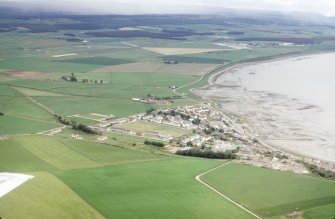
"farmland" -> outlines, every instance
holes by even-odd
[[[228,161],[178,156],[169,152],[169,147],[184,137],[198,134],[196,130],[188,129],[179,124],[195,125],[197,117],[183,121],[184,114],[176,114],[175,108],[185,106],[211,107],[209,103],[190,89],[205,86],[210,76],[238,63],[278,56],[335,50],[334,43],[329,42],[335,33],[330,27],[324,26],[317,30],[312,27],[304,28],[298,23],[289,28],[258,22],[246,24],[244,20],[203,16],[65,16],[54,16],[41,15],[41,17],[0,19],[0,172],[12,172],[31,174],[33,178],[0,199],[0,218],[201,218],[254,218],[250,214],[197,181],[194,177]],[[264,218],[279,219],[296,210],[301,211],[304,218],[334,218],[335,184],[331,181],[309,176],[252,167],[235,163],[230,163],[201,176],[203,180],[217,190]],[[130,117],[139,115],[150,116],[149,112],[169,109],[164,119],[172,118],[178,121],[169,125],[142,119],[130,121]],[[160,141],[138,133],[144,132],[171,135],[171,140],[162,140],[168,147],[162,148],[144,144],[145,140]],[[221,136],[222,140],[208,138],[213,142],[226,141],[222,136],[227,134],[227,139],[234,137],[236,131],[232,134],[219,129],[210,130],[207,122],[202,129]],[[96,129],[99,134],[95,135],[72,129],[73,125],[82,124]],[[110,131],[111,128],[133,131],[131,135]],[[299,44],[282,44],[285,39],[291,41],[295,35]],[[310,36],[310,40],[298,36],[296,29],[301,29],[301,34]],[[329,38],[318,37],[317,31],[323,31]],[[207,148],[207,144],[201,143],[198,148]],[[60,122],[58,115],[69,123]],[[185,142],[189,147],[193,142]]]
[[[322,180],[322,179],[296,175],[288,172],[279,172],[237,164],[233,163],[216,170],[202,177],[205,181],[233,199],[236,200],[245,206],[265,217],[279,217],[295,211],[307,211],[307,214],[315,214],[315,216],[322,213],[322,208],[329,208],[334,205],[335,195],[335,186],[334,182]],[[333,210],[328,214],[335,214]],[[247,181],[242,179],[248,178]]]
[[[191,133],[187,130],[186,130],[170,127],[165,125],[161,125],[150,122],[142,121],[138,121],[136,122],[129,123],[125,124],[123,124],[116,126],[118,127],[135,131],[140,131],[144,132],[147,131],[156,132],[160,132],[166,134],[170,134],[175,137],[179,137],[183,135]]]

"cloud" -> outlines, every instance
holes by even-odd
[[[58,0],[54,1],[46,0],[0,0],[0,5],[10,5],[21,8],[23,10],[59,10],[76,13],[92,13],[107,14],[111,13],[126,14],[164,13],[209,13],[213,11],[218,11],[224,8],[234,8],[252,10],[275,10],[291,12],[291,11],[308,12],[321,13],[325,15],[335,15],[335,0],[251,0],[163,0],[82,0]]]

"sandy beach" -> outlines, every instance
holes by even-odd
[[[246,63],[234,66],[210,78],[208,86],[195,90],[200,94],[215,101],[226,111],[231,112],[247,120],[265,142],[270,145],[284,150],[310,157],[335,163],[335,129],[333,125],[335,121],[335,61],[335,53],[328,53],[282,58],[274,60]]]

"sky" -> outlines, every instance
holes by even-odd
[[[251,10],[266,10],[288,12],[308,12],[319,13],[328,16],[335,16],[335,0],[51,0],[0,0],[0,6],[10,6],[19,8],[23,10],[34,10],[57,11],[59,10],[67,12],[97,14],[159,14],[196,13],[203,14],[218,13],[222,10],[228,8]]]

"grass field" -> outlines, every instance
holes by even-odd
[[[44,218],[95,218],[99,219],[105,218],[82,199],[67,186],[55,176],[45,172],[33,172],[34,178],[0,199],[0,210],[2,218],[25,218],[29,219]]]
[[[131,162],[137,162],[145,160],[154,160],[159,158],[163,155],[142,152],[137,150],[127,149],[110,145],[100,144],[84,141],[80,141],[58,137],[30,136],[14,137],[4,141],[0,141],[1,160],[0,165],[0,170],[5,171],[21,171],[25,172],[46,171],[50,171],[94,167],[101,167],[107,165],[113,165]]]
[[[93,72],[120,73],[120,72],[127,73],[125,72],[132,73],[144,73],[151,72],[156,73],[175,74],[179,74],[184,75],[182,74],[193,75],[201,75],[214,68],[217,65],[211,64],[203,63],[191,63],[193,64],[185,63],[171,64],[167,64],[156,62],[136,62],[138,63],[133,63],[121,65],[111,66],[100,68],[93,71]],[[167,58],[163,60],[173,61],[177,59],[169,59]]]
[[[197,218],[253,218],[194,180],[195,175],[222,163],[221,161],[170,156],[141,151],[136,149],[129,149],[108,145],[92,143],[85,141],[78,141],[56,137],[32,136],[10,138],[10,140],[0,141],[0,171],[21,172],[28,173],[36,177],[5,196],[0,202],[1,212],[10,218],[16,218],[26,214],[28,218],[42,218],[51,210],[49,217],[53,218],[59,216],[72,219],[74,214],[84,218],[100,218],[99,213],[108,218],[134,218],[134,212],[138,218]],[[13,210],[20,207],[20,211]],[[56,175],[58,179],[52,175]]]
[[[129,164],[111,167],[80,170],[66,171],[57,175],[90,204],[108,218],[134,218],[134,214],[138,218],[242,218],[253,218],[194,180],[194,176],[199,173],[220,163],[217,161],[198,159],[183,159],[171,159],[164,161]]]
[[[201,48],[173,48],[155,47],[143,47],[143,49],[158,53],[164,55],[178,55],[191,54],[206,53],[218,51],[220,51],[223,49],[219,49]]]
[[[333,206],[335,203],[335,183],[323,179],[299,175],[289,172],[282,172],[232,163],[228,165],[206,174],[203,178],[206,182],[230,197],[248,208],[265,217],[280,217],[294,211],[307,211],[307,214],[314,215],[313,218],[321,218],[323,206],[327,206],[326,209],[331,208],[327,205]],[[312,210],[317,207],[322,207],[319,209]],[[319,215],[319,217],[314,216]]]
[[[174,137],[178,137],[192,133],[188,130],[182,129],[160,124],[155,123],[151,122],[143,121],[135,121],[137,122],[132,122],[118,125],[115,127],[123,128],[128,130],[132,130],[138,132],[147,132],[145,131],[153,132],[157,132],[165,134],[169,134]]]
[[[28,96],[45,96],[50,97],[65,96],[64,94],[58,93],[54,93],[40,90],[25,88],[14,88],[17,90],[22,93],[23,93]]]

